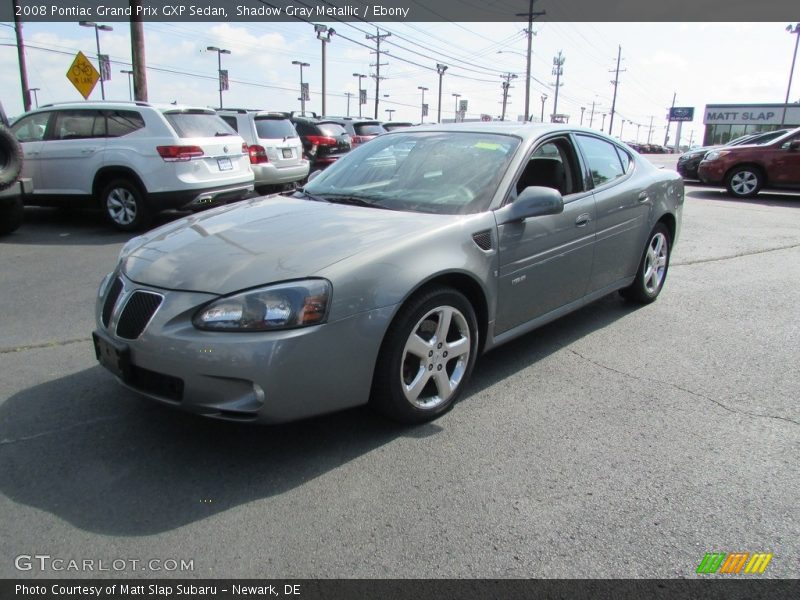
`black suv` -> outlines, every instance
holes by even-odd
[[[351,150],[353,141],[342,124],[313,116],[299,115],[294,112],[287,115],[293,124],[302,142],[305,154],[311,163],[310,172],[323,169]]]
[[[338,123],[344,127],[351,137],[353,149],[359,145],[367,142],[382,134],[387,132],[380,121],[356,117],[322,117],[323,120]]]

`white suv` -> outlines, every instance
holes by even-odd
[[[245,109],[218,109],[217,112],[225,122],[238,132],[248,145],[251,166],[255,175],[255,185],[258,190],[266,193],[281,189],[290,184],[295,184],[305,179],[309,173],[309,161],[303,157],[303,146],[294,126],[285,113],[249,110]]]
[[[25,198],[25,204],[45,206],[100,206],[117,229],[128,231],[145,227],[154,213],[169,208],[196,208],[239,199],[255,188],[247,147],[242,138],[210,109],[171,105],[157,105],[141,102],[83,102],[45,105],[20,117],[11,128],[22,145],[24,157],[23,176],[33,179],[35,192]]]

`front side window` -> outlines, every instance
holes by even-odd
[[[329,201],[355,202],[388,209],[443,214],[470,214],[488,209],[498,185],[519,145],[519,138],[505,135],[464,132],[420,132],[416,133],[399,133],[379,137],[367,144],[362,145],[335,163],[303,188],[311,195]]]
[[[599,138],[578,134],[576,138],[587,162],[595,187],[603,185],[623,176],[626,173],[615,145]]]
[[[52,113],[50,112],[40,112],[22,118],[12,125],[11,129],[19,142],[27,142],[40,141],[44,138],[48,121]]]

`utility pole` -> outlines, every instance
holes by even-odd
[[[447,65],[437,63],[436,67],[439,77],[438,100],[437,123],[441,123],[441,116],[442,94],[442,82],[443,76],[448,67]]]
[[[669,118],[675,105],[676,97],[676,92],[674,92],[673,97],[671,108],[668,115],[667,119],[667,123],[666,127],[665,132],[664,146],[667,147],[669,138],[669,129],[671,122]]]
[[[593,119],[595,111],[595,107],[596,101],[593,101],[591,110],[590,114],[590,118],[589,127],[590,129],[592,127]]]
[[[326,46],[330,41],[335,32],[333,28],[328,28],[326,25],[316,24],[314,26],[317,37],[321,42],[322,46],[321,58],[322,58],[321,92],[322,93],[321,108],[321,114],[323,115],[327,114],[326,107]]]
[[[347,97],[347,111],[346,116],[350,117],[350,100],[351,98],[354,94],[350,92],[345,92],[345,96]]]
[[[381,53],[380,44],[383,39],[391,36],[391,33],[380,34],[380,30],[376,27],[377,35],[366,35],[366,39],[371,40],[375,40],[376,44],[376,63],[371,65],[376,67],[376,73],[374,77],[376,82],[374,119],[378,119],[379,103],[380,94],[379,91],[381,79],[384,79],[380,75],[380,67],[388,65],[388,63],[380,63],[380,57]]]
[[[552,74],[556,76],[555,91],[553,113],[551,117],[551,122],[553,122],[557,113],[557,108],[559,88],[562,84],[560,82],[560,78],[563,73],[563,65],[565,61],[565,57],[562,56],[562,51],[559,51],[558,55],[553,58],[553,66]]]
[[[130,29],[132,62],[133,78],[134,100],[146,102],[148,98],[146,74],[145,48],[144,39],[143,22],[141,16],[141,0],[130,0],[131,11],[132,15],[130,19]]]
[[[531,119],[530,112],[530,92],[531,70],[532,42],[532,38],[535,34],[532,29],[533,19],[538,16],[546,15],[546,11],[533,12],[533,6],[536,0],[529,0],[529,8],[527,13],[516,13],[517,17],[527,16],[528,20],[528,26],[526,31],[527,35],[527,46],[526,75],[524,121],[528,121]]]
[[[543,124],[544,120],[544,117],[545,103],[548,97],[547,94],[543,94],[544,95],[541,95],[541,121]]]
[[[800,23],[797,23],[793,29],[791,25],[786,27],[786,31],[796,36],[796,39],[793,57],[787,89],[780,127],[782,128],[785,124],[786,112],[789,99],[792,82],[792,78],[798,51],[798,45],[800,42]]]
[[[418,86],[418,89],[421,90],[422,97],[421,102],[421,121],[419,122],[423,123],[424,122],[425,112],[425,106],[424,97],[425,93],[429,88],[422,86]]]
[[[651,136],[653,131],[653,124],[654,116],[650,116],[650,123],[648,133],[647,143],[650,144],[651,140]]]
[[[31,109],[31,100],[27,74],[26,60],[23,37],[23,27],[22,22],[18,15],[18,2],[14,0],[14,18],[19,67],[24,111],[27,112]]]
[[[501,121],[505,120],[506,111],[508,95],[508,91],[511,86],[510,83],[511,80],[517,78],[517,75],[512,73],[508,73],[505,75],[500,75],[504,80],[502,84],[503,93]]]
[[[621,44],[618,48],[618,55],[617,60],[616,67],[615,71],[609,71],[611,72],[615,72],[615,79],[611,82],[614,87],[613,99],[612,100],[612,105],[610,113],[610,118],[609,135],[612,135],[614,117],[618,86],[619,82],[619,76],[620,72],[624,72],[626,69],[620,70],[621,56]]]
[[[455,93],[450,94],[455,98],[454,120],[454,123],[458,122],[459,112],[459,99],[461,96],[461,94]]]
[[[583,124],[583,122],[585,107],[583,106],[580,107],[581,112],[581,116],[580,123],[581,127]]]

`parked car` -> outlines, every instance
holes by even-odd
[[[678,160],[676,170],[686,179],[699,179],[698,170],[700,164],[706,154],[710,151],[721,146],[708,146],[695,148],[682,154]],[[784,129],[774,131],[745,135],[737,138],[725,145],[725,147],[742,145],[747,144],[762,144],[773,140],[787,133],[789,130]]]
[[[310,171],[314,171],[324,169],[349,152],[352,148],[352,142],[351,137],[342,125],[338,123],[324,120],[314,116],[299,115],[294,113],[286,113],[295,127],[303,145],[305,154],[310,162]]]
[[[97,359],[127,386],[165,404],[212,417],[237,421],[282,422],[371,402],[388,416],[404,422],[428,421],[446,412],[463,393],[478,355],[616,290],[634,302],[652,303],[663,289],[672,249],[679,234],[685,186],[676,172],[659,169],[603,134],[566,125],[534,125],[507,122],[429,126],[387,133],[347,154],[291,196],[252,199],[175,221],[126,243],[116,268],[102,280],[97,297],[94,342]]]
[[[32,191],[32,184],[29,177],[19,181],[22,165],[22,150],[17,140],[8,128],[9,123],[2,105],[0,103],[0,236],[11,233],[19,228],[23,220],[23,196]]]
[[[412,127],[414,124],[410,122],[392,121],[390,122],[384,122],[382,125],[386,131],[391,131],[403,128]]]
[[[373,139],[379,135],[387,131],[383,126],[380,121],[355,117],[322,117],[322,120],[337,123],[343,126],[351,138],[352,149]]]
[[[731,195],[742,198],[753,197],[762,189],[800,189],[800,127],[766,144],[756,145],[749,144],[715,149],[707,153],[698,168],[698,176],[703,183],[725,186]]]
[[[254,173],[256,190],[263,193],[269,193],[303,181],[309,175],[309,161],[304,157],[302,144],[294,126],[284,113],[241,109],[218,109],[217,114],[241,136],[247,144],[251,167]]]
[[[128,231],[145,227],[155,212],[171,208],[197,209],[239,198],[253,190],[253,173],[250,167],[247,145],[212,109],[170,105],[158,105],[141,102],[74,102],[45,105],[24,115],[15,121],[11,128],[22,146],[24,155],[23,175],[33,180],[34,192],[25,198],[25,204],[48,206],[88,206],[101,208],[115,228]]]

